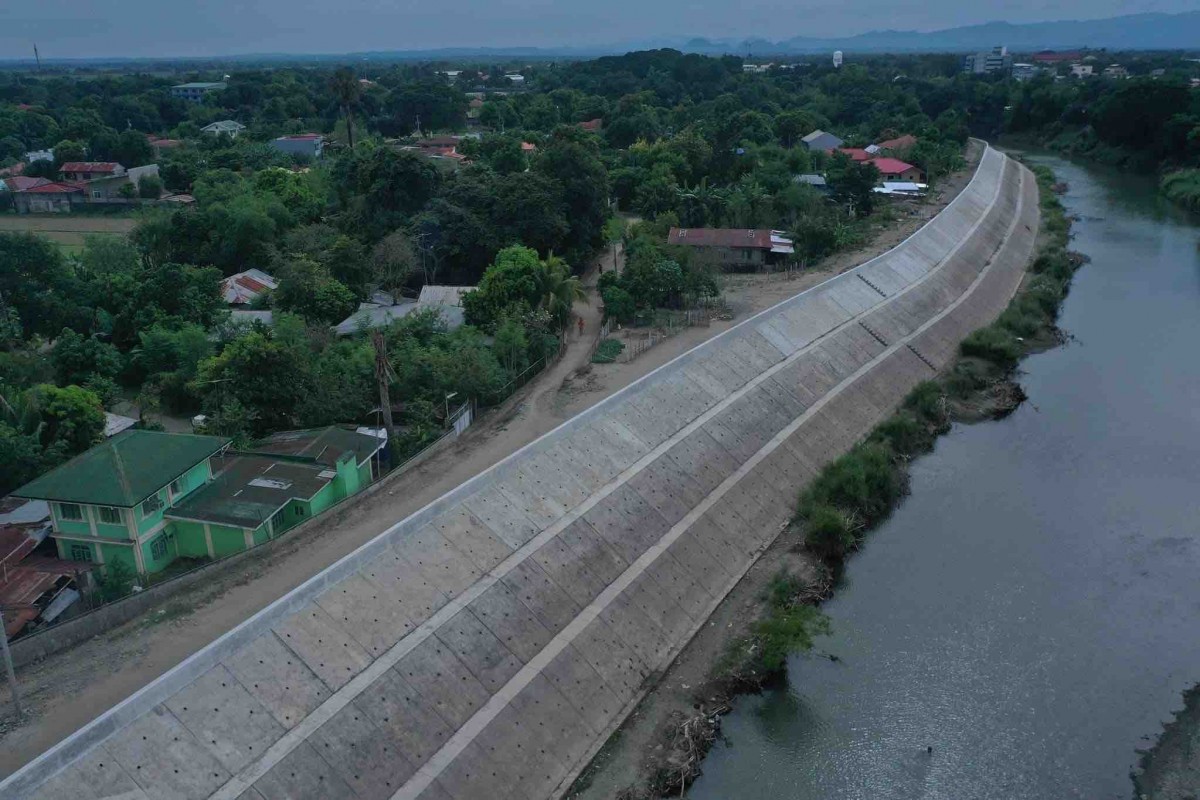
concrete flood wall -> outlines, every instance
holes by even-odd
[[[969,187],[932,222],[889,253],[767,310],[694,349],[565,424],[413,515],[242,624],[0,784],[4,798],[112,797],[271,800],[278,798],[545,798],[559,795],[641,696],[650,676],[667,665],[788,519],[797,492],[823,464],[849,448],[896,406],[910,388],[952,359],[961,338],[1000,313],[1023,275],[1037,225],[1036,185],[1023,168],[988,148]]]

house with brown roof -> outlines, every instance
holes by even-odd
[[[59,169],[60,173],[64,181],[90,181],[102,178],[117,177],[126,174],[126,169],[121,164],[114,162],[64,162]]]
[[[910,149],[917,144],[917,137],[910,134],[905,134],[898,137],[879,142],[874,145],[878,151],[883,151],[894,154],[902,153]]]
[[[69,213],[73,208],[86,202],[85,190],[79,185],[62,182],[46,182],[46,183],[13,193],[13,202],[18,213]]]
[[[586,131],[593,132],[599,132],[603,126],[603,119],[601,118],[594,119],[577,123],[578,127]]]
[[[709,259],[725,268],[754,268],[790,261],[794,253],[794,242],[782,232],[762,229],[672,228],[669,233],[667,245],[696,248],[704,258]]]

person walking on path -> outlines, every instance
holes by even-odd
[[[583,317],[579,316],[577,319],[577,326],[579,338],[582,338],[585,325]]]

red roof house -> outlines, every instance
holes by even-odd
[[[603,125],[603,118],[597,118],[591,120],[578,123],[578,127],[584,130],[592,132],[596,132],[600,131]]]
[[[885,157],[872,159],[868,162],[874,165],[879,171],[883,180],[888,181],[896,181],[919,182],[922,178],[921,170],[917,167],[895,158]]]
[[[852,161],[859,162],[864,162],[871,159],[872,155],[864,149],[858,148],[836,148],[838,149],[829,151],[831,154],[836,153],[841,153],[850,157]]]

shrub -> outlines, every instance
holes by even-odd
[[[822,559],[840,560],[856,545],[856,538],[844,514],[836,508],[826,505],[819,505],[810,509],[806,516],[805,543],[808,549]]]
[[[132,569],[122,560],[116,560],[106,567],[103,574],[98,583],[100,598],[105,603],[112,602],[128,595],[132,590],[136,577]]]
[[[877,426],[871,436],[871,440],[887,446],[897,454],[909,457],[933,448],[935,435],[928,425],[923,423],[911,414],[906,412],[899,412]]]
[[[941,385],[935,381],[927,380],[916,385],[905,399],[903,406],[914,414],[920,419],[939,428],[946,423],[946,412],[944,400],[945,393]]]
[[[755,624],[754,631],[759,640],[758,662],[759,668],[763,673],[770,674],[778,673],[786,667],[788,654],[798,650],[811,650],[815,636],[830,633],[829,619],[813,606],[798,605],[783,609],[777,609],[765,619]]]
[[[893,455],[887,446],[876,442],[859,445],[827,466],[802,495],[800,506],[802,516],[808,518],[811,511],[822,505],[831,506],[857,516],[868,526],[883,518],[903,494],[905,485],[902,473],[893,462]]]
[[[962,355],[981,359],[992,363],[1007,371],[1015,368],[1022,351],[1018,343],[1011,334],[997,326],[993,325],[973,332],[959,345]]]
[[[991,383],[996,377],[995,373],[996,367],[988,362],[972,358],[960,360],[953,368],[945,381],[946,388],[952,396],[962,399]]]

